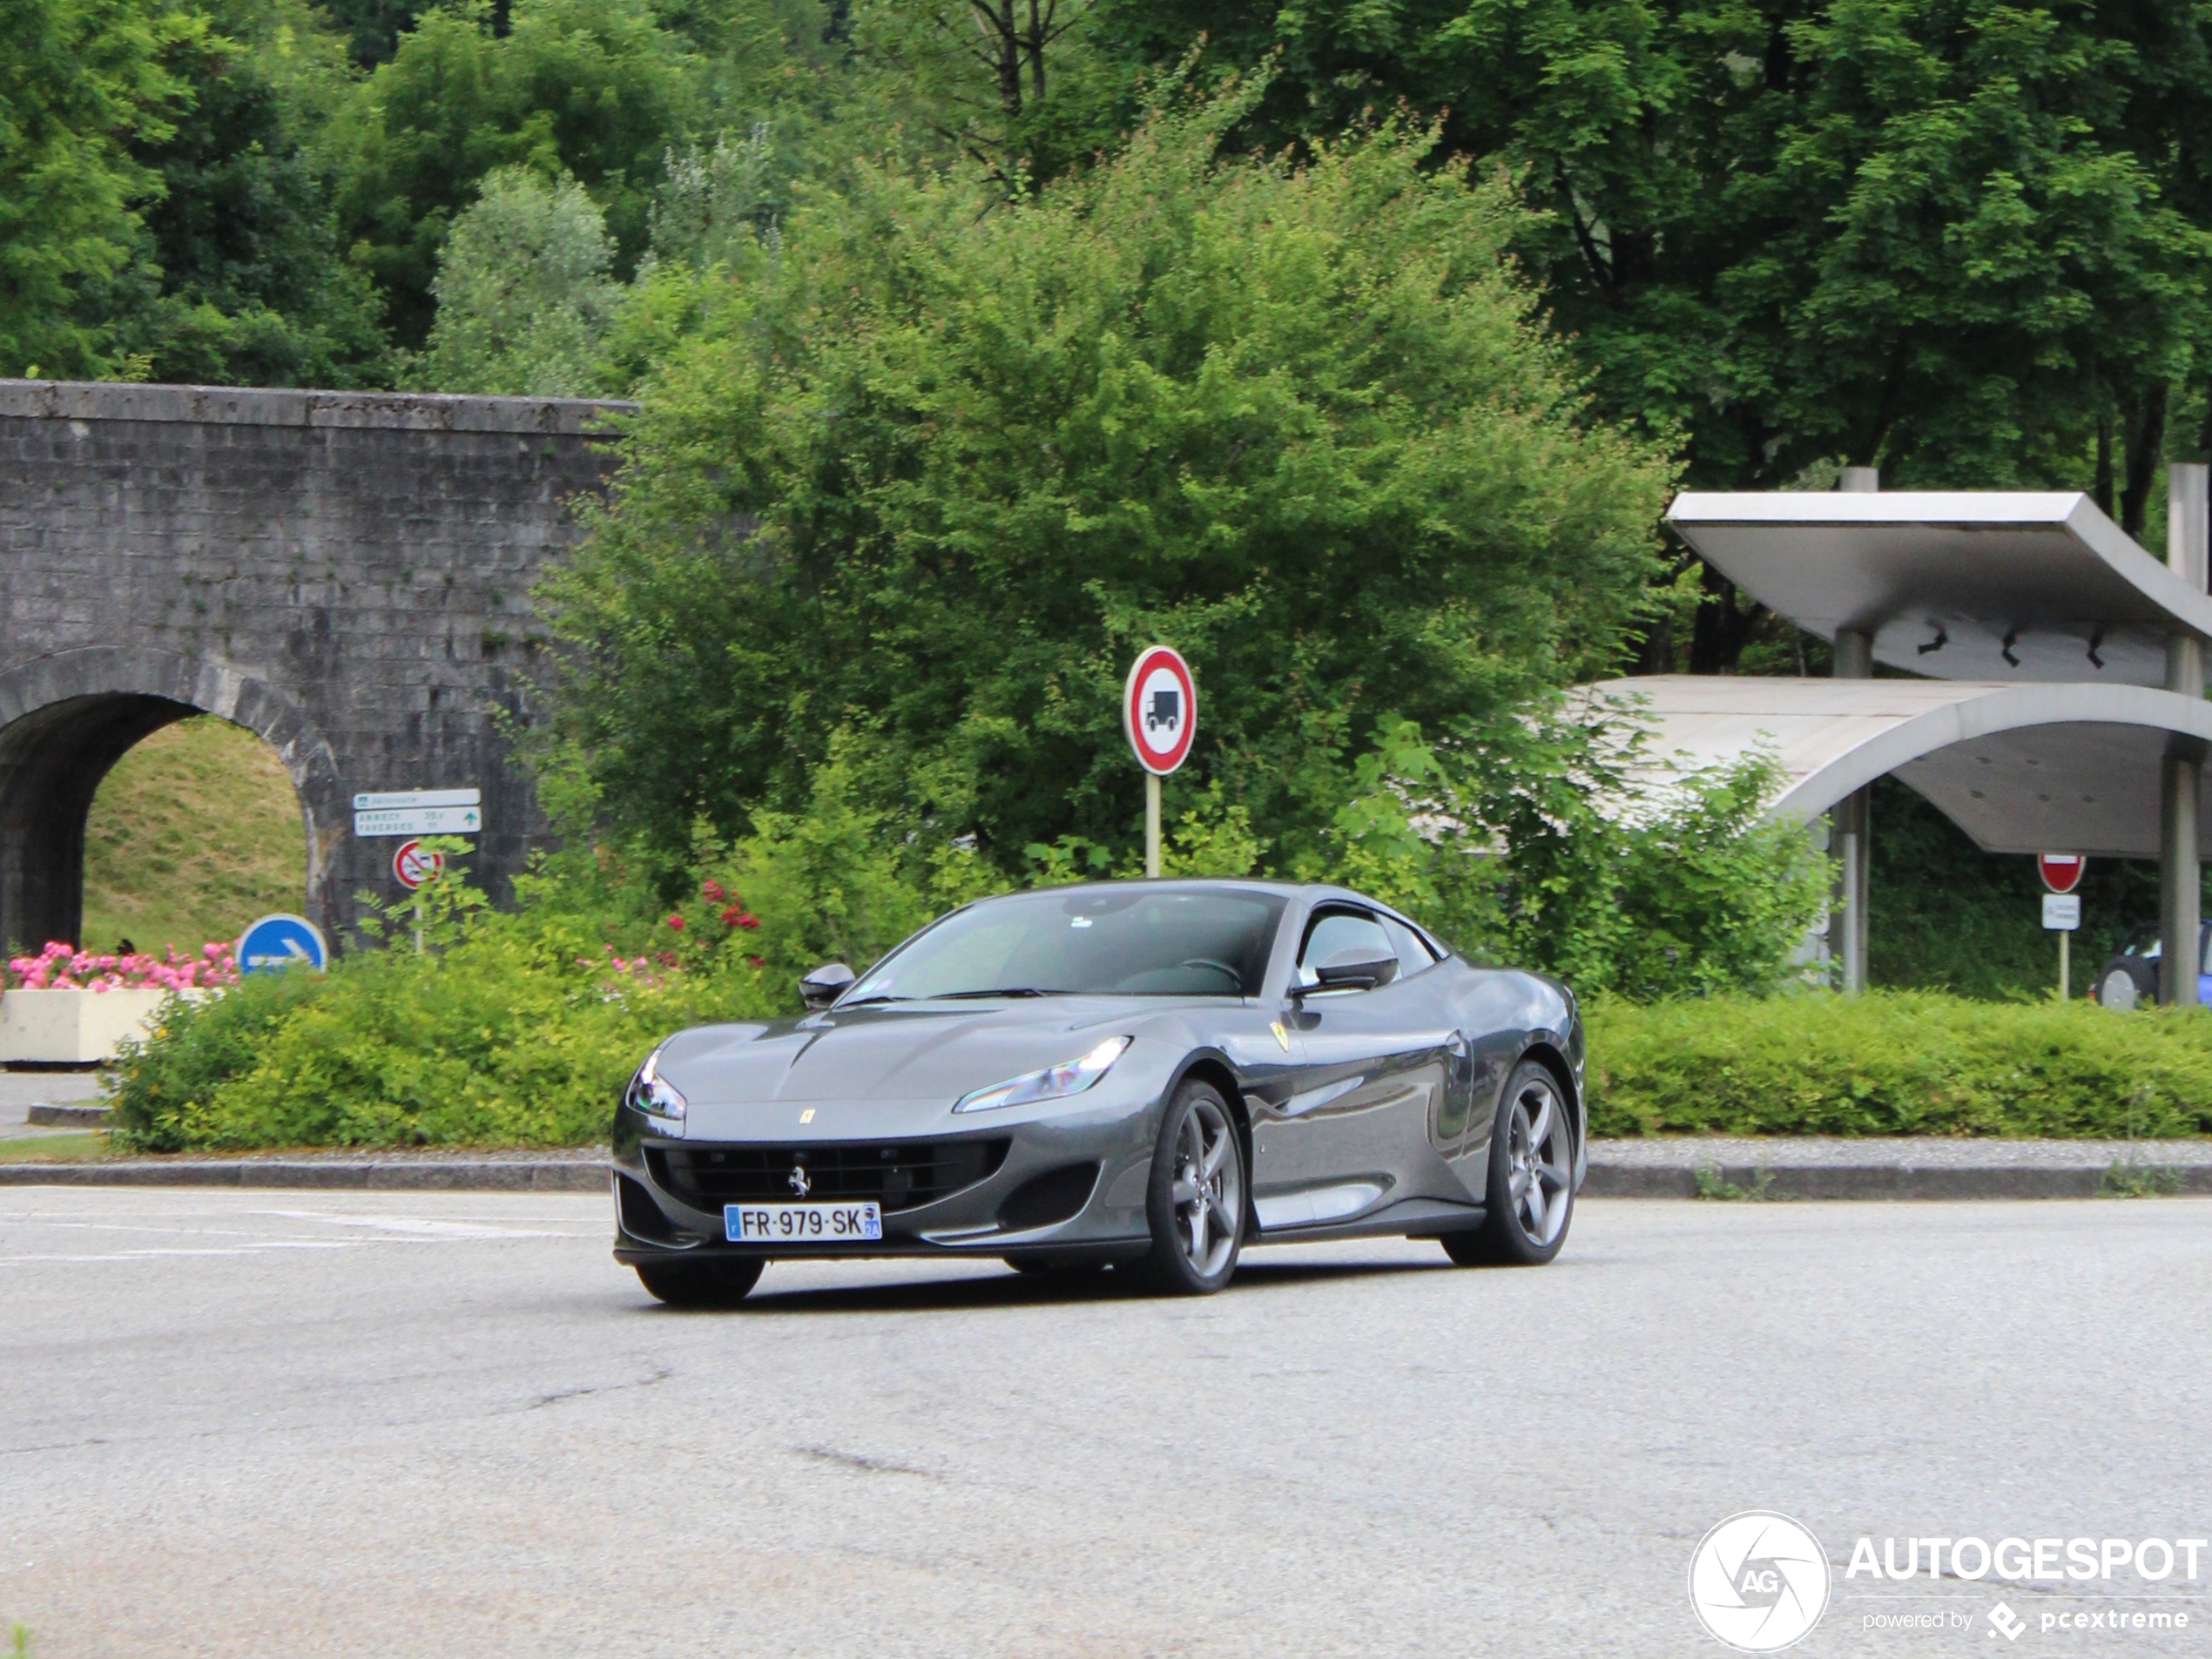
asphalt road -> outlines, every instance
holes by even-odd
[[[1856,1534],[2204,1536],[2212,1515],[2212,1200],[1967,1204],[1588,1203],[1561,1262],[1541,1271],[1455,1271],[1433,1245],[1393,1243],[1254,1252],[1231,1293],[1197,1303],[1051,1291],[991,1266],[777,1264],[738,1312],[661,1312],[608,1258],[604,1200],[570,1196],[22,1189],[0,1193],[0,1622],[23,1620],[39,1659],[95,1656],[1107,1655],[1719,1655],[1692,1620],[1684,1576],[1696,1540],[1731,1511],[1767,1507],[1808,1523],[1837,1567],[1835,1605],[1798,1653],[2212,1652],[2212,1606],[2195,1585],[2186,1634],[2056,1637],[2033,1627],[2059,1590],[2005,1587],[2029,1635],[1868,1633],[1868,1611],[1939,1605],[1982,1615],[1990,1585],[1873,1586],[1842,1576]]]

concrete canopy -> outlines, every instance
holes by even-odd
[[[1832,641],[1840,628],[1870,633],[1876,661],[1925,676],[2010,683],[2070,681],[2163,687],[2167,681],[2167,640],[2175,633],[2212,640],[2212,600],[2134,542],[2084,495],[2071,493],[1905,492],[1683,493],[1666,519],[1696,551],[1744,590],[1806,630]]]
[[[1770,813],[1808,820],[1887,772],[1914,786],[1988,853],[2067,851],[2101,856],[2155,859],[2160,853],[2160,760],[2175,739],[2212,745],[2212,702],[2132,685],[1686,676],[1612,679],[1587,688],[1599,697],[1636,699],[1652,729],[1651,752],[1691,767],[1729,763],[1764,743],[1776,752],[1786,778]],[[2203,799],[2197,819],[2202,853],[2212,855],[2212,798]]]

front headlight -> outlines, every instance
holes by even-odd
[[[687,1113],[687,1100],[675,1087],[657,1075],[660,1051],[657,1049],[647,1059],[633,1080],[629,1094],[631,1103],[671,1134],[681,1136]]]
[[[1076,1095],[1087,1089],[1104,1076],[1132,1041],[1126,1035],[1105,1039],[1079,1058],[967,1094],[954,1105],[954,1112],[971,1112],[1028,1104]]]

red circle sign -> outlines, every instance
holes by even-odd
[[[1141,765],[1150,772],[1164,776],[1176,771],[1188,757],[1195,734],[1197,716],[1195,686],[1189,667],[1176,651],[1156,645],[1142,652],[1130,670],[1125,690],[1123,711],[1126,734]]]
[[[444,860],[443,853],[424,849],[418,840],[410,839],[402,843],[395,854],[393,867],[395,876],[403,887],[412,891],[437,876],[442,869]]]
[[[2053,894],[2064,894],[2073,892],[2078,886],[2086,869],[2086,857],[2078,854],[2045,853],[2038,857],[2039,872],[2047,890]]]

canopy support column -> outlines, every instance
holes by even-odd
[[[2205,749],[2202,744],[2178,738],[2169,743],[2161,767],[2161,941],[2160,1001],[2169,1005],[2195,1006],[2199,1001],[2201,897],[2198,809]],[[2202,463],[2177,463],[2169,467],[2168,563],[2195,593],[2207,589],[2209,519],[2212,519],[2212,502],[2208,502],[2208,479],[2212,469]],[[2202,646],[2197,637],[2177,631],[2168,636],[2167,689],[2201,700],[2205,691]]]
[[[1840,866],[1838,915],[1831,926],[1831,953],[1841,960],[1840,988],[1847,995],[1857,995],[1866,988],[1869,940],[1868,913],[1871,882],[1871,788],[1856,791],[1833,808],[1832,820]],[[1839,629],[1834,641],[1831,676],[1838,678],[1871,678],[1873,671],[1872,637],[1867,631]],[[1844,467],[1837,487],[1844,493],[1871,493],[1879,491],[1878,469],[1870,467]]]

